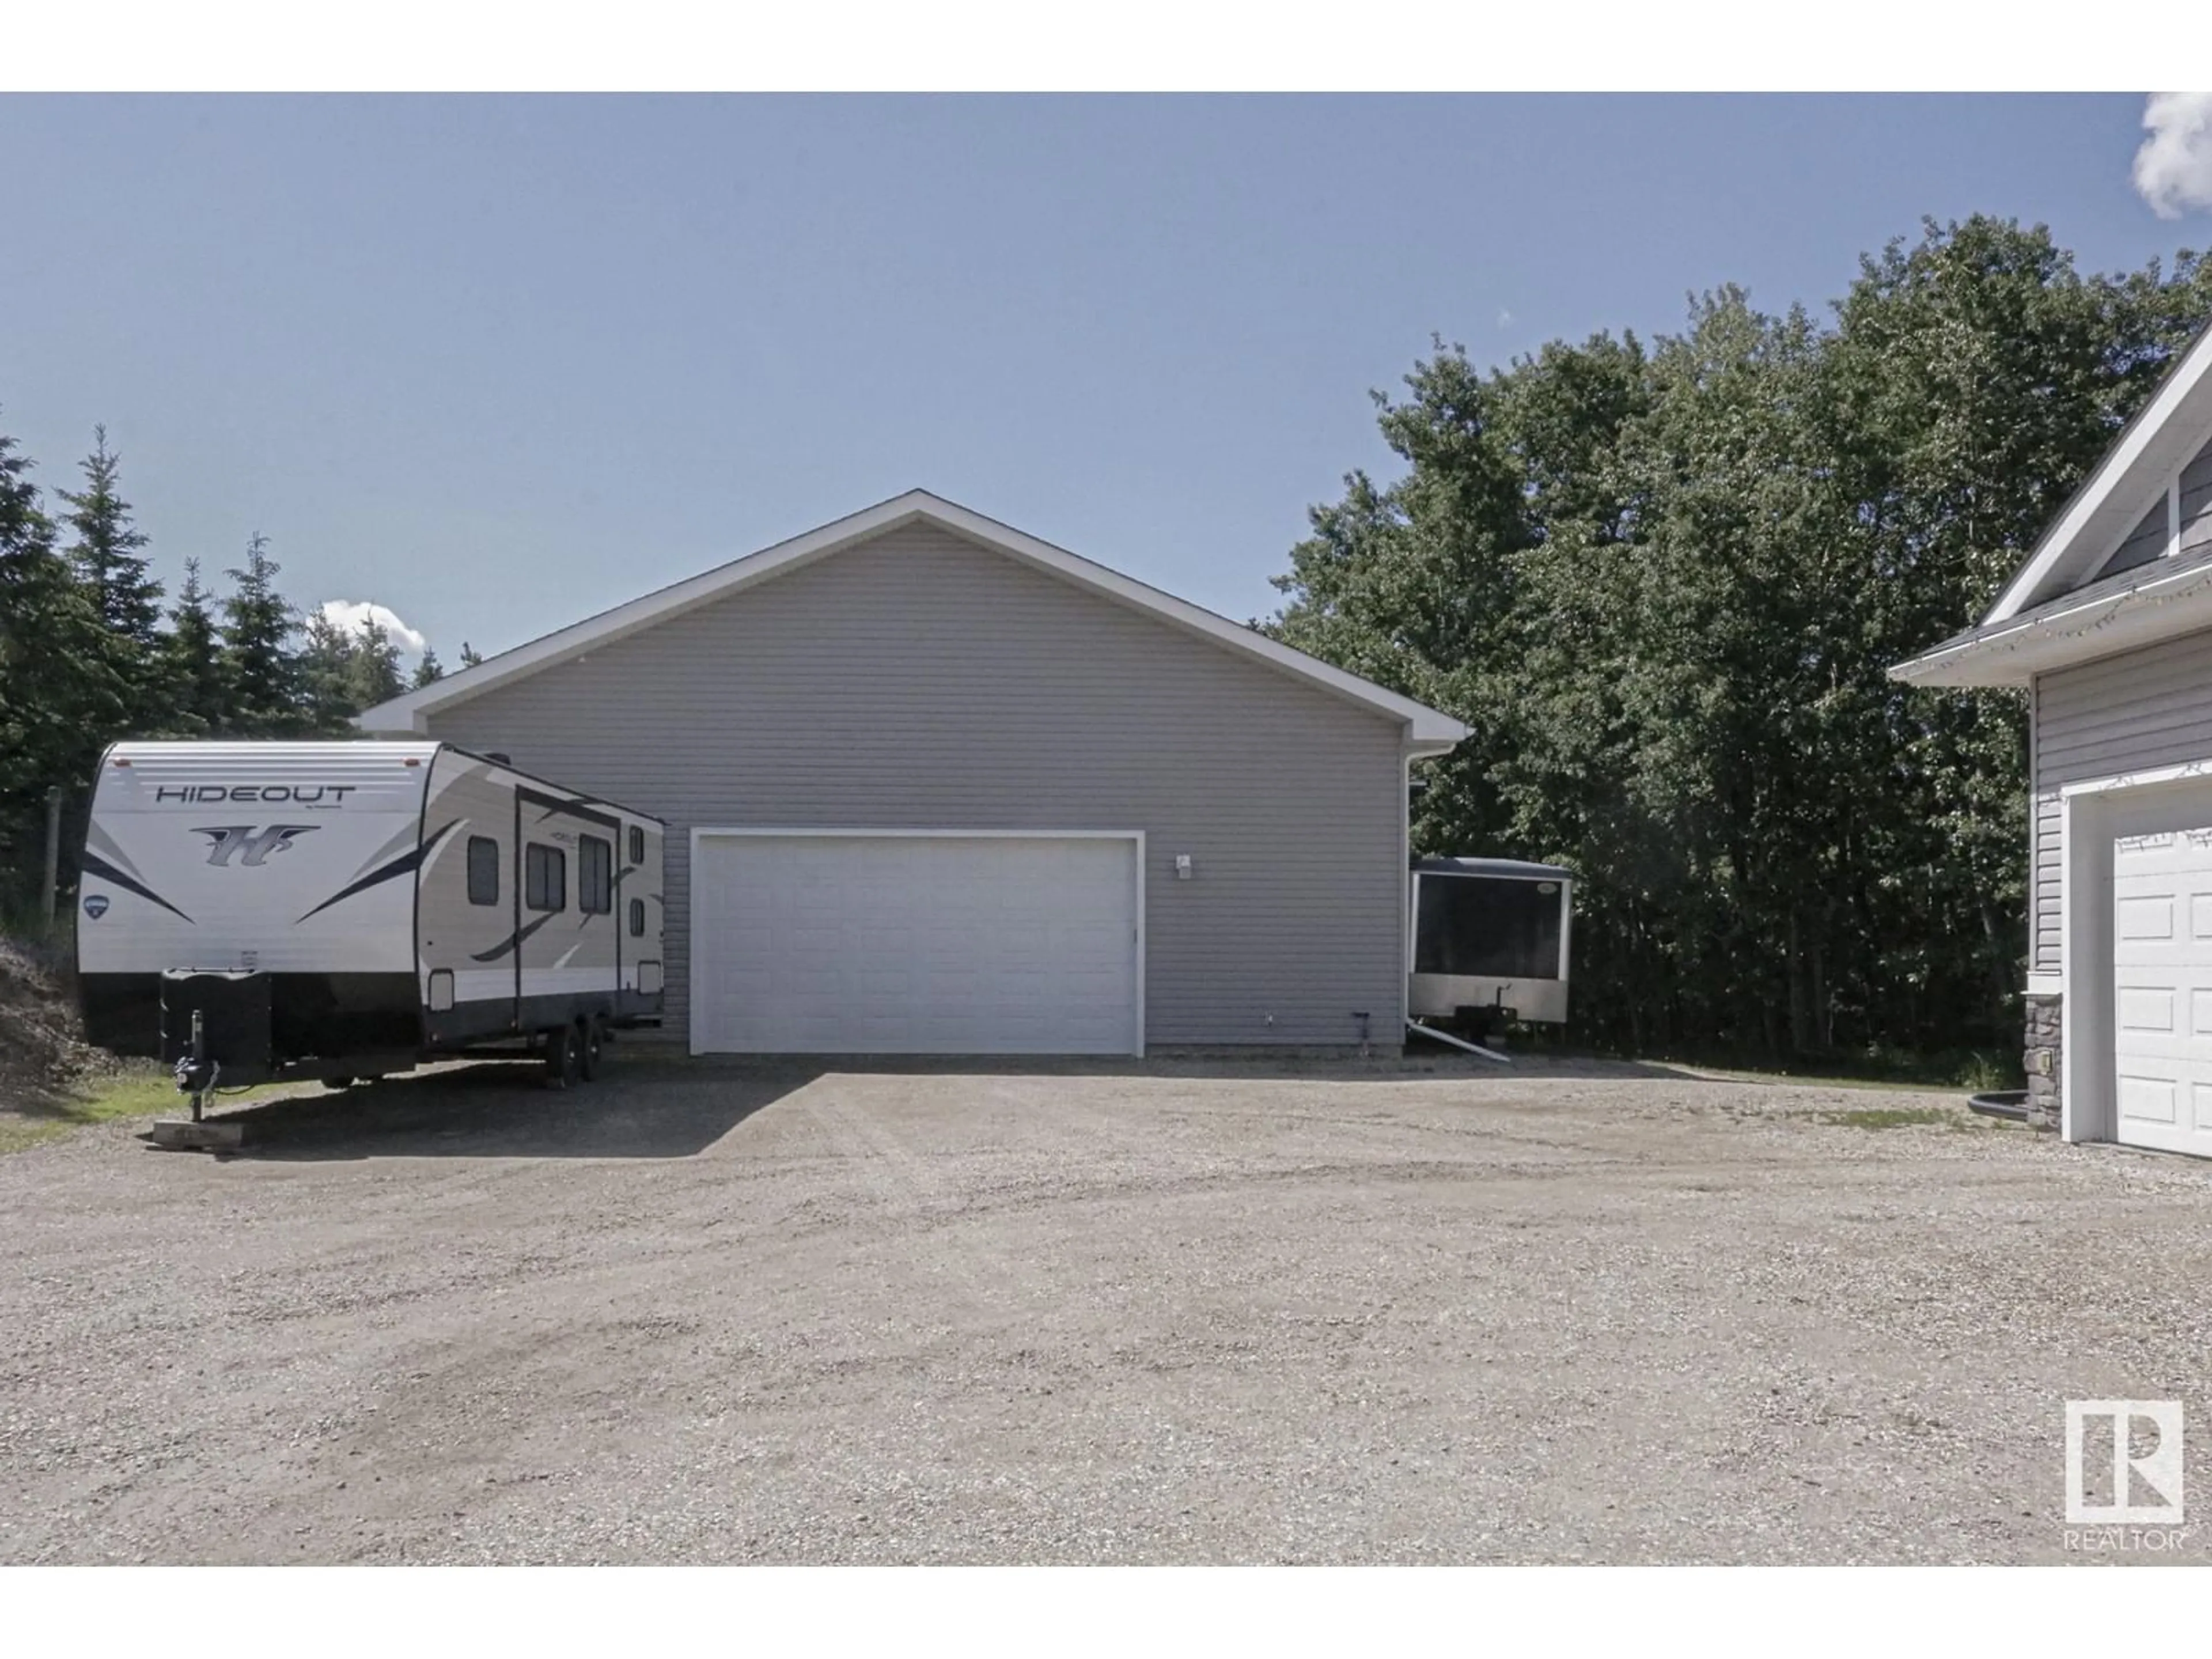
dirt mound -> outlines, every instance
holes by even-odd
[[[63,970],[19,943],[0,936],[0,1110],[21,1109],[49,1101],[72,1080],[97,1067],[106,1057],[82,1042],[73,995]]]

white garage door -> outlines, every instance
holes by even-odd
[[[701,834],[693,866],[692,1045],[696,1053],[1141,1054],[1139,860],[1133,837],[951,835]]]
[[[2147,1147],[2212,1155],[2212,828],[2120,837],[2114,843],[2113,915],[2115,1062],[2118,1140]]]

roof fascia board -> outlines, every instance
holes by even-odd
[[[2145,455],[2157,447],[2169,427],[2192,404],[2203,401],[2201,393],[2212,370],[2212,327],[2208,327],[2195,341],[2059,514],[1983,620],[1985,625],[2007,620],[2035,603],[2046,582],[2114,499],[2133,481],[2142,483],[2141,498],[2112,544],[2116,546],[2155,501],[2148,483],[2134,477]],[[2158,487],[2163,491],[2173,466],[2158,468]]]
[[[1955,688],[2025,685],[2033,675],[2074,665],[2212,626],[2212,573],[2202,566],[2123,592],[1937,649],[1890,668],[1890,677],[1903,683],[1929,687]]]
[[[1358,678],[1212,612],[924,491],[913,491],[586,619],[364,712],[356,721],[367,730],[425,730],[428,714],[623,636],[696,605],[716,600],[907,523],[922,520],[1064,578],[1076,585],[1260,659],[1334,695],[1406,721],[1411,742],[1449,747],[1468,735],[1468,728],[1451,717]]]

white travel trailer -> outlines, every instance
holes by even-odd
[[[80,996],[89,1040],[118,1053],[157,1055],[175,1066],[196,1103],[205,1088],[301,1075],[338,1083],[488,1048],[541,1054],[556,1084],[592,1075],[608,1029],[658,1023],[662,1006],[662,823],[517,771],[501,757],[476,755],[436,741],[119,742],[101,757],[81,863],[77,930]]]

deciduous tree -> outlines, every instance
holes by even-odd
[[[1765,314],[1733,288],[1697,301],[1684,331],[1646,347],[1629,336],[1551,346],[1490,374],[1442,346],[1408,376],[1406,397],[1378,399],[1381,430],[1404,470],[1387,483],[1355,473],[1291,555],[1274,631],[1292,643],[1458,714],[1474,736],[1429,772],[1413,819],[1418,848],[1558,860],[1579,872],[1574,994],[1583,1030],[1622,1045],[1797,1053],[2015,1043],[2024,947],[2024,717],[2018,698],[1907,691],[1885,671],[1974,619],[2212,307],[2212,270],[2193,256],[2116,277],[2083,276],[2042,228],[1976,217],[1870,256],[1825,325],[1802,310]]]

